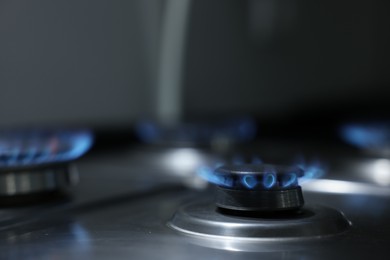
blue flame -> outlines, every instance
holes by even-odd
[[[29,166],[50,163],[70,161],[79,157],[89,150],[93,142],[93,136],[91,132],[86,130],[72,131],[33,131],[0,132],[0,167],[8,167]]]
[[[297,175],[296,173],[290,173],[282,176],[281,184],[282,188],[286,188],[290,187],[295,186],[298,184],[298,180]]]
[[[257,130],[256,122],[250,118],[238,118],[240,119],[229,120],[210,124],[206,123],[186,123],[178,125],[164,125],[148,120],[141,121],[136,124],[135,131],[137,136],[143,141],[149,143],[168,140],[192,142],[198,142],[202,143],[211,141],[222,137],[229,140],[236,141],[246,141],[251,140],[256,136]]]
[[[31,161],[32,161],[34,157],[38,151],[37,147],[36,146],[32,146],[26,149],[26,155],[21,161],[21,163],[25,165],[26,164],[27,164]]]
[[[390,142],[390,125],[386,124],[376,123],[372,123],[368,124],[352,124],[341,127],[341,135],[344,140],[349,143],[360,148],[366,148],[370,149],[375,148],[380,148],[385,146],[389,146]]]
[[[72,160],[78,158],[83,155],[83,154],[89,150],[93,143],[92,133],[88,132],[80,132],[78,133],[74,133],[70,136],[65,137],[65,141],[66,139],[68,140],[70,145],[69,149],[68,149],[57,155],[57,160],[64,161]],[[68,138],[71,137],[70,139]]]
[[[304,176],[300,178],[300,181],[303,182],[314,179],[318,179],[323,177],[326,173],[326,167],[319,161],[318,160],[307,163],[302,160],[295,165],[304,171]]]
[[[210,183],[212,183],[216,185],[227,187],[232,187],[233,185],[233,179],[228,177],[228,176],[219,175],[214,173],[214,169],[206,166],[204,166],[197,169],[197,175],[199,176]]]
[[[11,165],[13,165],[17,163],[17,160],[20,153],[20,147],[12,147],[10,150],[8,162]]]
[[[250,189],[253,189],[257,184],[257,180],[255,176],[251,175],[245,175],[244,177],[243,175],[241,182],[242,180],[242,184],[246,187]]]
[[[263,178],[263,184],[266,189],[270,189],[270,188],[274,187],[277,181],[276,175],[273,173],[266,173]]]
[[[157,125],[152,122],[148,121],[142,121],[137,124],[135,129],[136,131],[136,133],[142,141],[147,142],[151,142],[155,141],[160,137],[161,133],[161,131]]]
[[[42,163],[48,162],[52,161],[50,159],[51,151],[49,147],[44,147],[40,148],[42,149],[39,154],[36,154],[32,156],[34,158],[35,155],[35,159],[30,162],[35,162],[39,164]],[[58,156],[59,156],[59,154],[55,155]],[[29,163],[28,160],[27,163]]]
[[[282,188],[287,188],[296,187],[299,182],[305,182],[312,179],[318,179],[322,177],[326,174],[327,169],[324,164],[317,160],[313,160],[306,163],[302,156],[292,164],[294,165],[289,172],[283,172],[279,173],[276,168],[271,165],[264,164],[266,168],[264,173],[262,179],[248,174],[243,176],[236,180],[235,180],[233,176],[223,174],[219,174],[215,172],[216,169],[226,164],[226,161],[221,161],[213,167],[204,166],[197,169],[197,175],[199,176],[208,182],[221,186],[232,187],[236,185],[250,189],[254,188],[260,184],[264,189],[270,189],[275,187]],[[230,162],[230,164],[237,165],[241,165],[246,164],[242,156],[235,156]],[[262,164],[264,163],[257,157],[252,157],[252,164]],[[303,170],[303,176],[301,175]]]

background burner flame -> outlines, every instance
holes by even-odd
[[[348,143],[359,148],[366,149],[377,149],[386,148],[390,147],[390,123],[355,123],[342,126],[340,130],[340,133],[343,140]]]
[[[78,158],[88,151],[92,145],[93,141],[93,136],[91,132],[87,130],[59,131],[36,131],[18,131],[0,132],[0,167],[6,168],[9,167],[19,167],[69,161]]]
[[[154,143],[164,141],[175,141],[199,143],[200,144],[209,143],[219,139],[229,140],[235,142],[246,142],[254,139],[257,133],[257,126],[255,120],[251,118],[244,117],[242,118],[236,118],[227,120],[223,120],[211,123],[203,122],[189,122],[176,125],[165,125],[149,120],[144,120],[137,123],[135,131],[136,134],[140,140],[146,143]]]

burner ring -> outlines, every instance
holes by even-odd
[[[223,180],[217,186],[216,205],[220,208],[241,211],[287,211],[299,209],[304,205],[304,201],[301,188],[298,184],[298,178],[303,176],[303,171],[297,167],[288,167],[264,164],[258,165],[248,164],[242,165],[227,165],[216,169],[214,173],[217,179]]]
[[[237,190],[220,187],[217,188],[216,199],[216,203],[217,207],[226,209],[242,211],[282,211],[294,210],[302,207],[304,203],[301,187],[297,187],[284,190]]]
[[[0,201],[2,197],[7,197],[20,196],[54,191],[61,190],[65,190],[69,187],[75,185],[78,181],[78,172],[74,165],[70,164],[53,165],[49,164],[44,166],[26,167],[15,168],[0,171]]]
[[[277,239],[297,240],[316,237],[319,238],[339,234],[345,231],[350,227],[350,223],[341,212],[330,208],[317,205],[308,206],[303,208],[294,214],[289,213],[272,215],[262,214],[256,214],[256,212],[247,212],[247,214],[234,214],[221,210],[217,210],[212,202],[208,201],[195,201],[191,203],[183,205],[175,214],[168,224],[171,228],[185,234],[201,237],[216,238],[227,238],[232,237],[236,238],[249,239],[256,241],[272,240]]]

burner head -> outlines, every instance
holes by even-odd
[[[88,151],[92,145],[93,141],[93,136],[91,132],[87,130],[16,130],[14,131],[0,131],[0,170],[27,168],[43,165],[62,163],[77,159]]]
[[[71,187],[78,183],[78,172],[74,164],[53,164],[51,165],[38,166],[0,170],[0,206],[8,204],[13,205],[20,205],[24,203],[29,204],[30,202],[47,201],[55,193],[62,193],[66,194],[70,186]]]
[[[32,195],[48,193],[65,190],[70,186],[77,182],[77,173],[69,163],[86,153],[91,146],[93,141],[93,136],[90,131],[81,129],[77,130],[39,130],[30,130],[0,131],[0,204],[9,197],[24,197]]]
[[[295,210],[301,208],[304,203],[301,187],[298,184],[298,178],[303,176],[303,170],[297,167],[288,167],[263,164],[257,165],[248,164],[244,165],[228,165],[215,169],[215,175],[220,181],[221,185],[217,186],[216,204],[219,208],[238,211],[262,211],[267,212],[278,211]]]
[[[209,181],[217,185],[216,208],[214,202],[209,200],[195,200],[181,207],[175,214],[168,225],[172,228],[191,237],[196,244],[223,249],[236,249],[240,251],[247,251],[268,250],[273,246],[279,251],[284,242],[290,251],[292,246],[301,245],[301,241],[326,237],[344,232],[350,227],[350,223],[340,211],[320,206],[303,206],[304,202],[301,189],[298,185],[298,177],[303,176],[303,170],[297,167],[287,167],[262,164],[252,164],[248,165],[227,165],[216,169],[213,174],[201,175],[207,177]]]

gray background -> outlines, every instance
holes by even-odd
[[[389,45],[388,32],[390,18],[387,13],[388,5],[385,1],[348,1],[216,0],[198,0],[192,2],[188,26],[183,70],[182,113],[183,117],[240,114],[247,113],[262,117],[288,115],[306,108],[332,106],[337,110],[355,100],[362,103],[375,106],[377,102],[373,97],[382,97],[388,93],[389,77]],[[103,126],[115,126],[129,124],[140,118],[157,116],[156,87],[161,29],[166,1],[152,0],[115,1],[103,0],[52,1],[48,0],[0,0],[0,127],[61,124]]]

